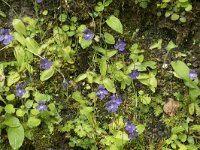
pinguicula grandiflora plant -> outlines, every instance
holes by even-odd
[[[108,8],[112,4],[113,0],[104,0],[97,3],[94,7],[94,11],[88,12],[91,22],[89,23],[82,20],[68,9],[70,3],[77,5],[76,1],[60,1],[62,5],[55,9],[53,19],[47,10],[41,11],[48,1],[44,0],[34,0],[33,2],[37,18],[25,17],[12,20],[12,27],[0,29],[0,42],[3,47],[0,51],[4,53],[9,52],[13,55],[12,61],[3,60],[0,64],[0,133],[0,146],[4,149],[27,149],[26,144],[30,143],[36,149],[80,149],[105,150],[154,149],[170,149],[195,150],[199,148],[198,141],[200,127],[196,118],[200,116],[199,98],[200,93],[197,69],[182,60],[173,60],[169,63],[168,57],[175,54],[178,46],[171,40],[165,48],[161,43],[165,40],[160,39],[150,47],[146,47],[134,38],[139,29],[132,33],[132,38],[127,37],[127,30],[122,23],[117,10],[111,14],[107,13]],[[169,8],[172,19],[184,22],[183,14],[175,16],[184,9],[191,10],[190,1],[180,1],[170,7],[169,1],[161,1],[157,7]],[[184,88],[168,93],[169,89],[163,92],[158,88],[161,80],[164,75],[169,75],[165,82],[166,85],[174,83],[179,84]],[[146,56],[151,51],[161,49],[166,53],[161,62]],[[149,0],[135,0],[143,9],[152,2]],[[174,6],[181,5],[179,10],[171,10]],[[158,118],[160,119],[156,127],[154,123]],[[170,98],[169,102],[165,102],[166,98]],[[54,1],[53,6],[58,3]]]

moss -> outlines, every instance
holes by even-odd
[[[51,147],[51,142],[50,144],[51,139],[51,136],[49,132],[49,129],[43,129],[41,128],[34,131],[32,146],[33,145],[35,149],[36,150],[44,150]]]

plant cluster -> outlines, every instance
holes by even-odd
[[[168,64],[167,59],[172,52],[178,47],[172,40],[167,42],[165,47],[161,38],[151,45],[148,50],[156,50],[165,49],[166,52],[161,69],[158,62],[145,57],[145,49],[143,49],[139,42],[128,41],[124,33],[126,30],[120,20],[116,15],[104,15],[107,7],[112,3],[112,0],[104,0],[98,3],[90,14],[92,21],[89,25],[79,21],[78,17],[62,12],[55,17],[56,23],[51,20],[46,19],[48,15],[48,11],[43,11],[37,18],[33,18],[25,16],[20,19],[13,19],[11,29],[5,28],[0,29],[0,43],[5,46],[0,50],[3,53],[12,53],[13,59],[0,61],[0,136],[0,146],[4,147],[7,140],[12,149],[20,149],[27,140],[34,141],[37,131],[48,130],[48,136],[54,137],[55,130],[68,139],[63,143],[72,148],[90,149],[95,150],[99,149],[118,150],[129,149],[133,147],[139,148],[140,144],[147,148],[145,141],[146,134],[149,133],[149,121],[154,119],[150,118],[149,114],[153,112],[154,116],[160,119],[169,131],[169,136],[163,136],[159,144],[163,150],[173,149],[190,150],[196,150],[200,148],[198,136],[199,136],[200,126],[196,117],[200,117],[200,103],[199,99],[200,95],[199,80],[196,70],[192,68],[179,57],[179,60],[173,60]],[[168,97],[173,97],[178,101],[170,100],[166,103],[164,99],[166,98],[165,93],[159,93],[159,76],[163,76],[165,73],[176,79],[185,89],[171,93],[170,92]],[[187,0],[177,0],[175,4],[169,0],[164,0],[157,6],[169,9],[171,17],[180,12],[179,8],[183,8],[187,11],[190,4]],[[37,0],[33,3],[39,10],[44,0]],[[145,9],[148,1],[137,1]],[[152,149],[156,149],[155,144],[148,143]],[[67,114],[68,111],[75,111],[75,114]],[[46,149],[54,146],[50,144]],[[138,30],[136,30],[133,35],[137,34]],[[154,143],[152,139],[148,140]],[[36,8],[36,13],[39,13]]]

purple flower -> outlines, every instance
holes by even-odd
[[[92,30],[87,29],[84,31],[83,38],[87,41],[89,41],[94,38],[94,34],[90,31]]]
[[[140,73],[136,70],[132,70],[130,74],[128,75],[134,80],[138,77]]]
[[[44,0],[36,0],[37,3],[40,3]]]
[[[47,110],[47,106],[45,105],[45,101],[39,101],[38,104],[38,106],[36,106],[36,109],[40,111],[41,112],[46,111]]]
[[[197,74],[195,70],[194,69],[190,69],[188,76],[191,80],[195,80],[197,78]]]
[[[129,121],[128,121],[125,128],[127,129],[125,130],[129,133],[128,138],[131,139],[135,139],[138,135],[137,128]]]
[[[129,139],[134,139],[138,136],[138,132],[137,131],[133,131],[133,133],[130,133],[128,136]]]
[[[22,85],[16,85],[16,94],[18,97],[22,97],[26,92],[26,90],[24,90]]]
[[[122,100],[120,96],[117,96],[113,95],[112,97],[111,95],[111,100],[106,103],[107,105],[107,111],[110,112],[116,112],[119,106],[122,102]]]
[[[108,96],[108,91],[106,90],[104,86],[98,86],[98,90],[96,94],[96,95],[100,97],[100,99],[106,98],[105,97],[107,94]]]
[[[40,62],[40,68],[42,68],[46,70],[50,69],[53,63],[46,58],[45,59],[41,59]]]
[[[4,41],[3,42],[4,45],[8,45],[14,38],[11,34],[10,36],[10,29],[1,29],[0,32],[1,33],[0,37],[0,41]]]
[[[120,52],[124,52],[125,51],[126,43],[123,41],[119,39],[118,41],[114,46],[114,48],[118,50]]]
[[[131,133],[136,130],[136,127],[133,125],[132,124],[129,120],[126,125],[126,130],[130,133]]]

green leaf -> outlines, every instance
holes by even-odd
[[[23,35],[26,36],[26,28],[23,22],[19,19],[14,19],[12,23],[12,24],[14,28],[18,33]]]
[[[107,50],[105,54],[105,57],[108,59],[112,57],[116,54],[117,54],[118,51],[116,50]]]
[[[37,92],[34,93],[34,95],[35,99],[34,97],[35,101],[40,102],[38,101],[44,100],[49,101],[50,99],[50,95],[45,94],[41,94],[41,93],[37,91]]]
[[[115,39],[110,33],[106,32],[104,34],[105,42],[109,44],[115,44]]]
[[[183,144],[177,140],[176,142],[175,140],[176,145],[178,145],[179,149],[180,150],[187,150],[187,147]]]
[[[32,39],[28,37],[27,39],[26,37],[26,45],[28,49],[27,50],[32,53],[36,55],[40,55],[42,51],[42,49],[39,49],[38,43],[33,39]]]
[[[195,101],[198,97],[199,95],[200,97],[200,89],[197,87],[194,88],[189,86],[188,85],[189,89],[189,94],[192,101]],[[193,83],[195,82],[190,82]]]
[[[85,107],[87,106],[83,107],[80,111],[80,114],[83,115],[85,115],[90,123],[92,124],[93,122],[93,114],[94,108],[92,107]]]
[[[189,114],[191,115],[195,114],[194,113],[195,106],[194,103],[190,103],[192,104],[189,104]]]
[[[10,144],[13,149],[15,150],[19,149],[22,145],[24,140],[24,129],[22,125],[21,126],[21,123],[19,127],[8,127],[7,129],[7,133],[9,141]]]
[[[185,142],[187,139],[187,135],[185,134],[179,134],[178,137],[179,138],[181,142]]]
[[[136,126],[137,130],[137,131],[139,135],[143,133],[145,129],[145,125],[141,124],[140,124]]]
[[[24,64],[24,61],[26,57],[26,54],[23,47],[21,46],[15,46],[14,50],[15,48],[14,53],[15,57],[17,60],[19,66],[24,66],[21,64]]]
[[[102,58],[100,61],[100,67],[99,65],[101,75],[104,76],[106,75],[107,69],[107,62],[105,58]]]
[[[122,35],[123,33],[123,27],[119,19],[112,15],[106,20],[107,25],[111,28],[117,32],[121,33]]]
[[[175,126],[177,127],[173,127],[171,131],[173,134],[176,134],[181,132],[185,130],[182,126]]]
[[[41,120],[35,117],[29,117],[27,124],[30,128],[33,128],[39,126],[41,122]]]
[[[140,98],[141,102],[145,105],[148,105],[151,101],[151,97],[148,97],[146,94],[145,96],[141,96]]]
[[[60,22],[65,22],[67,19],[67,15],[65,14],[60,14],[58,19],[59,19]]]
[[[6,125],[10,127],[19,127],[20,126],[20,122],[19,119],[13,116],[6,116],[4,123]]]
[[[189,12],[190,11],[192,10],[192,5],[190,3],[185,9],[185,11]]]
[[[170,41],[167,46],[166,49],[168,51],[170,51],[175,48],[177,47],[179,47],[172,42],[174,41]]]
[[[174,11],[167,11],[166,10],[165,15],[166,18],[170,16],[173,12]]]
[[[13,105],[11,104],[7,104],[4,109],[5,109],[6,113],[7,113],[11,114],[15,112],[15,109]]]
[[[189,76],[188,78],[189,70],[189,69],[187,65],[183,62],[178,60],[179,61],[172,61],[171,64],[176,74],[182,79],[187,80],[185,81],[190,81]]]
[[[157,48],[157,49],[161,49],[162,47],[162,39],[159,39],[157,42],[150,46],[150,48],[151,50]]]
[[[75,82],[79,82],[85,79],[86,77],[87,79],[87,74],[85,72],[84,74],[80,74],[76,79]]]
[[[175,21],[179,19],[179,15],[175,13],[174,12],[171,16],[171,20]]]
[[[26,109],[27,108],[31,108],[33,105],[33,100],[27,100],[25,104]]]
[[[5,19],[6,15],[3,11],[2,11],[0,9],[0,16],[4,17]]]
[[[141,1],[139,4],[139,6],[145,9],[145,7],[146,9],[148,5],[147,1],[143,1],[145,2]]]
[[[80,92],[78,91],[77,91],[72,94],[72,98],[81,104],[85,104],[86,102],[87,101],[83,100],[83,98]]]
[[[51,69],[45,70],[41,73],[40,79],[41,81],[45,81],[52,77],[54,75],[54,71],[55,72],[53,67],[49,68]]]
[[[11,72],[8,74],[10,74],[7,79],[7,86],[10,86],[15,83],[19,81],[20,77],[19,73],[15,72]]]
[[[184,17],[180,17],[179,21],[180,19],[180,22],[185,23],[186,22],[186,18]]]
[[[9,101],[11,101],[15,99],[15,95],[14,94],[10,94],[6,96],[6,99]]]
[[[14,39],[15,39],[24,46],[26,46],[26,40],[23,35],[19,34],[18,32],[14,32],[13,37],[14,35]]]
[[[196,117],[197,115],[199,118],[200,114],[200,108],[198,104],[195,104]]]
[[[63,56],[65,60],[66,61],[70,64],[73,64],[74,62],[73,57],[75,53],[72,49],[71,46],[67,46],[66,48],[63,48],[63,52],[64,52]]]
[[[95,11],[100,12],[104,10],[104,6],[100,1],[96,7],[95,5]]]
[[[88,47],[92,44],[92,39],[88,41],[87,41],[82,37],[80,37],[79,40],[79,42],[82,48],[84,49]]]
[[[183,3],[189,1],[187,0],[179,0],[179,2]]]
[[[192,125],[190,128],[191,131],[200,132],[200,125]]]
[[[23,117],[25,115],[26,111],[21,110],[23,109],[19,109],[16,111],[16,115],[19,117]]]
[[[103,81],[103,83],[105,87],[108,91],[112,93],[116,93],[115,84],[114,86],[114,81],[108,78],[105,78]]]

